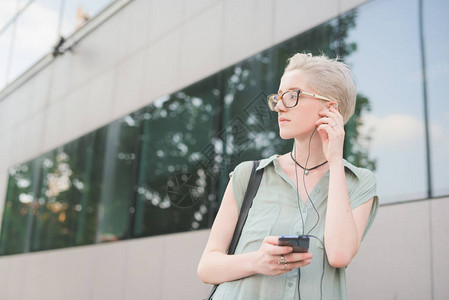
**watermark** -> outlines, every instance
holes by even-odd
[[[169,178],[167,185],[167,194],[169,198],[172,205],[178,208],[189,208],[195,206],[200,200],[205,191],[205,187],[198,186],[198,180],[197,176],[193,173],[181,173]]]
[[[269,110],[266,100],[267,94],[260,92],[244,107],[240,114],[231,119],[227,126],[220,131],[200,152],[201,156],[198,163],[195,167],[196,172],[190,173],[182,171],[170,178],[167,183],[167,193],[172,205],[179,208],[189,208],[194,206],[208,197],[207,186],[215,183],[218,179],[221,173],[228,170],[230,166],[241,160],[240,154],[252,147],[258,132],[263,132],[272,124],[272,120],[277,117],[273,112]]]

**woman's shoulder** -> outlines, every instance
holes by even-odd
[[[247,173],[251,171],[253,166],[253,161],[243,161],[238,164],[230,174],[231,177],[237,175],[239,175]]]
[[[356,166],[346,160],[344,160],[343,159],[345,168],[355,175],[359,180],[365,181],[369,181],[374,180],[375,182],[375,176],[373,171],[367,168],[361,167]]]
[[[351,199],[351,204],[354,208],[357,203],[360,204],[365,202],[375,196],[377,206],[377,194],[376,196],[377,185],[375,176],[374,172],[367,168],[357,167],[350,163],[346,161],[344,161],[346,169],[347,169],[346,174],[348,189],[349,194]]]
[[[248,173],[250,173],[253,167],[255,161],[259,161],[258,169],[267,167],[269,165],[275,160],[281,157],[277,154],[275,154],[271,156],[270,157],[258,160],[252,161],[244,161],[240,163],[235,167],[233,172],[230,174],[237,173],[237,174],[242,172]]]

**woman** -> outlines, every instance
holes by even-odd
[[[219,284],[213,299],[346,299],[345,268],[356,255],[363,237],[373,222],[378,206],[375,178],[371,171],[353,166],[343,159],[344,125],[354,112],[356,93],[350,71],[344,63],[321,56],[313,56],[309,54],[297,54],[290,58],[281,80],[278,94],[268,96],[269,107],[277,112],[281,139],[295,139],[292,151],[281,156],[275,155],[260,162],[259,168],[265,168],[262,181],[249,213],[234,256],[226,254],[232,237],[252,166],[251,162],[240,163],[233,172],[198,267],[198,275],[204,283]],[[282,235],[304,235],[310,235],[310,245],[308,253],[293,253],[292,247],[278,245],[278,237]]]

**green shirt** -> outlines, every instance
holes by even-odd
[[[278,276],[270,276],[258,274],[234,281],[222,283],[218,286],[213,299],[241,300],[252,300],[299,299],[298,288],[298,282],[300,278],[300,291],[301,299],[306,300],[320,299],[321,290],[323,300],[346,300],[345,268],[334,268],[328,263],[323,246],[324,226],[326,215],[329,179],[329,171],[323,176],[309,193],[311,201],[304,202],[298,199],[295,185],[285,174],[279,165],[278,154],[261,161],[258,169],[265,168],[261,184],[255,197],[236,249],[235,254],[251,252],[258,250],[265,236],[298,235],[303,233],[303,221],[304,225],[304,233],[308,233],[318,222],[316,226],[309,234],[317,237],[320,241],[315,238],[310,238],[309,252],[313,253],[313,257],[309,265]],[[350,202],[353,209],[374,197],[374,201],[364,236],[370,227],[376,214],[378,206],[378,199],[376,195],[376,181],[373,173],[366,169],[358,168],[344,160],[345,171]],[[240,163],[231,174],[234,196],[240,210],[252,167],[252,161]],[[324,274],[322,288],[320,288],[321,278]]]

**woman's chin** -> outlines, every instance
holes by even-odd
[[[279,135],[282,139],[287,140],[295,138],[310,138],[311,133],[314,131],[314,128],[310,128],[307,130],[288,130],[281,128],[280,127],[279,134]]]
[[[280,130],[279,134],[282,139],[287,140],[294,138],[293,134],[286,131]]]

